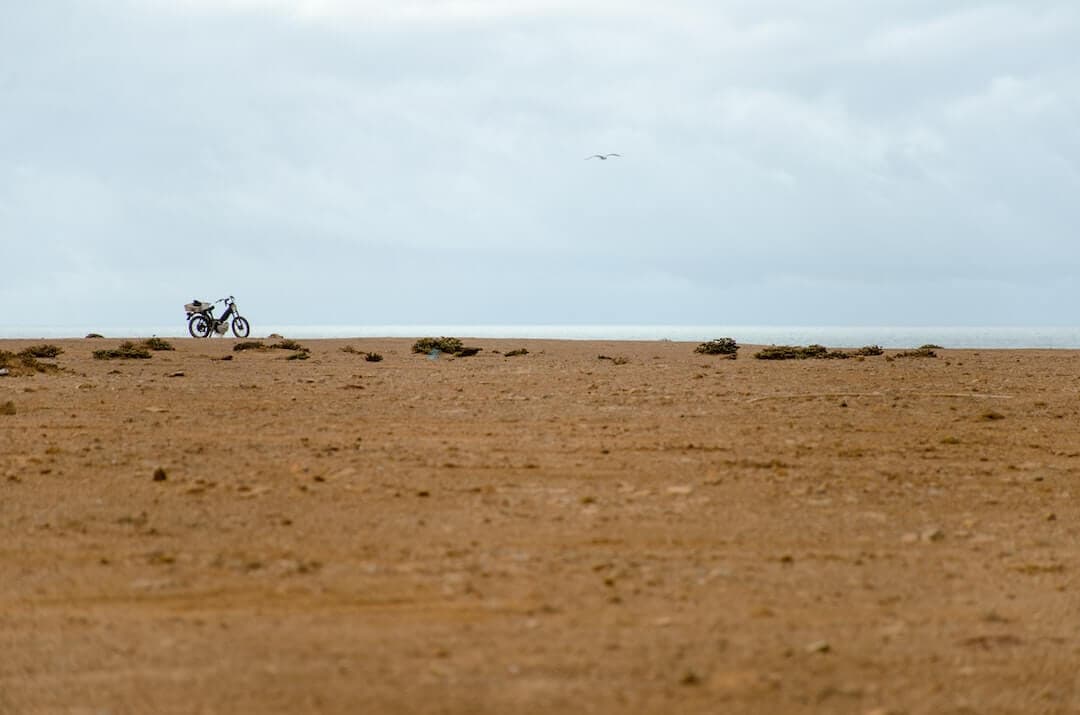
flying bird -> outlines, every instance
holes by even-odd
[[[611,157],[621,157],[621,155],[617,153],[610,153],[606,154],[596,154],[586,157],[586,160],[597,158],[605,161]]]

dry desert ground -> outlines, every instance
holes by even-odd
[[[483,351],[465,359],[411,354],[411,339],[305,340],[311,359],[288,361],[288,350],[233,352],[233,339],[171,340],[176,349],[142,360],[95,360],[90,354],[120,340],[57,340],[59,371],[0,377],[0,713],[22,715],[344,713],[838,713],[911,715],[1080,712],[1080,509],[1080,351],[941,350],[933,357],[761,362],[744,346],[737,361],[701,355],[689,343],[465,340]],[[0,350],[15,352],[43,341],[2,340]],[[340,348],[382,353],[381,363]]]

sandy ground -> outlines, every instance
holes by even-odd
[[[1077,480],[1080,475],[1080,353],[1068,351],[941,351],[936,359],[770,362],[697,356],[691,344],[467,340],[484,350],[477,357],[432,359],[411,354],[407,340],[306,340],[312,359],[289,362],[281,350],[232,353],[233,340],[173,340],[178,350],[138,361],[95,361],[90,354],[119,340],[60,340],[62,373],[0,377],[0,406],[11,400],[16,414],[0,414],[0,713],[242,713],[1080,713],[1080,621]],[[341,351],[344,344],[385,355],[378,364]],[[5,340],[0,351],[42,342]],[[530,354],[511,358],[493,353],[521,347]]]

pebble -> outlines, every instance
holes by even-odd
[[[0,368],[0,376],[8,376],[10,373],[8,369],[6,368]]]
[[[818,640],[807,645],[805,649],[807,653],[828,653],[831,649],[830,644],[824,640]]]
[[[185,375],[184,371],[177,371],[167,375],[167,377],[173,378],[180,377],[184,377]]]
[[[935,527],[931,527],[922,531],[920,535],[921,541],[928,543],[941,541],[945,539],[945,534],[942,529]]]
[[[167,479],[167,475],[165,471],[162,467],[157,467],[153,473],[153,481],[164,481]]]

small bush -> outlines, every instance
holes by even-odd
[[[793,360],[816,359],[846,359],[852,357],[853,353],[836,350],[831,351],[821,345],[813,344],[806,346],[769,346],[754,354],[754,359],[767,360]]]
[[[175,349],[171,343],[164,339],[156,337],[152,337],[143,341],[142,345],[152,351],[174,351]]]
[[[439,338],[424,338],[415,342],[412,347],[412,352],[417,354],[446,353],[456,357],[467,357],[476,355],[482,348],[465,347],[460,339],[449,337],[441,337]]]
[[[762,349],[753,355],[754,359],[765,360],[786,360],[801,359],[804,357],[801,353],[801,348],[790,346],[777,346],[773,345]]]
[[[307,351],[309,350],[295,340],[287,339],[283,339],[278,342],[270,345],[269,348],[274,349],[279,349],[297,351]]]
[[[827,357],[830,351],[824,346],[817,344],[812,344],[800,349],[805,359],[818,359]]]
[[[895,357],[900,358],[933,358],[937,357],[933,349],[927,346],[923,346],[914,350],[901,352],[896,354]]]
[[[599,355],[597,359],[601,360],[611,361],[614,365],[623,365],[629,363],[629,359],[621,356],[615,356]]]
[[[505,353],[505,357],[511,357],[527,355],[529,351],[524,348],[516,349]]]
[[[380,353],[362,351],[358,350],[349,344],[341,348],[341,351],[348,354],[353,354],[363,356],[366,361],[371,362],[380,362],[384,359]]]
[[[696,353],[711,355],[736,355],[739,347],[735,340],[729,337],[718,338],[702,343],[694,349]]]
[[[43,344],[26,348],[19,353],[20,356],[27,356],[35,358],[54,358],[63,353],[63,349],[55,345],[49,344]]]
[[[459,339],[451,337],[446,337],[432,338],[423,338],[415,342],[412,347],[412,353],[427,354],[435,350],[445,353],[456,354],[464,348],[463,343]]]
[[[55,364],[39,362],[34,356],[23,351],[17,354],[7,351],[0,350],[0,368],[8,369],[8,374],[15,376],[23,376],[38,373],[53,373],[61,371]]]
[[[104,336],[100,334],[96,333],[90,333],[85,336],[85,339],[100,339],[104,338]]]
[[[286,360],[306,360],[310,358],[310,354],[308,350],[302,349],[303,350],[296,351],[286,357]]]
[[[147,359],[151,358],[150,352],[146,347],[135,344],[129,341],[125,341],[116,348],[99,350],[93,351],[93,357],[100,360],[123,359]]]
[[[862,347],[854,351],[852,355],[859,356],[881,356],[884,352],[883,348],[877,345],[871,345]]]
[[[920,346],[919,350],[939,350],[946,349],[941,346],[934,344],[925,344]]]
[[[234,344],[233,349],[235,351],[258,350],[264,350],[268,348],[260,341],[243,341]]]

